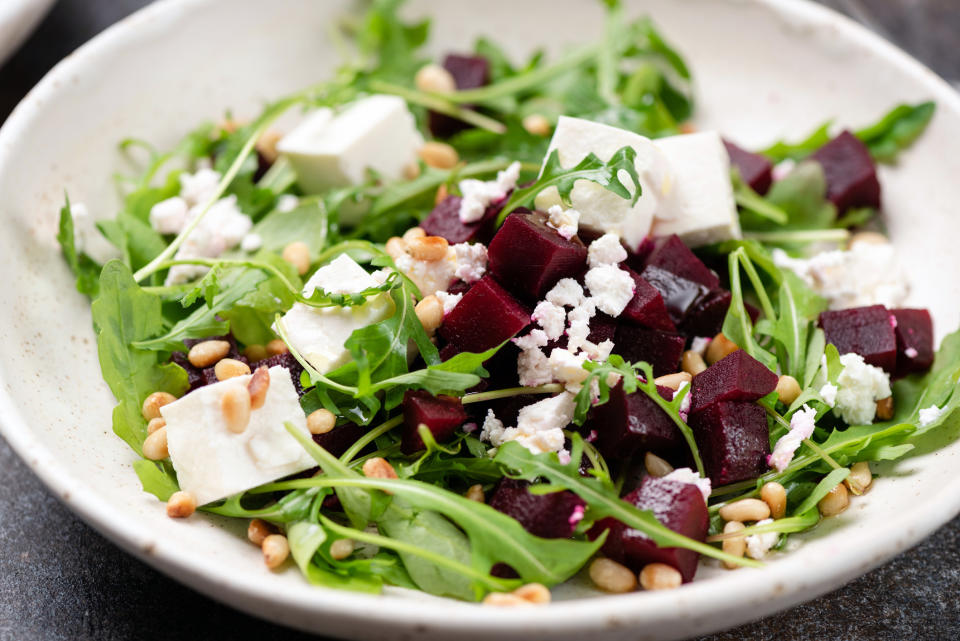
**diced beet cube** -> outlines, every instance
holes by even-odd
[[[499,203],[489,206],[480,220],[472,223],[461,223],[459,216],[459,211],[462,197],[451,195],[446,198],[436,205],[427,218],[423,220],[420,226],[428,235],[443,237],[451,244],[482,242],[487,244],[494,235],[496,218],[501,208]]]
[[[721,289],[713,291],[700,301],[688,314],[681,328],[682,333],[692,336],[713,336],[720,332],[732,299],[731,291]]]
[[[868,149],[851,131],[845,131],[812,154],[811,158],[820,163],[824,171],[827,188],[827,199],[834,203],[841,214],[850,208],[861,207],[879,208],[881,200],[880,186],[876,173],[876,167]]]
[[[630,251],[628,248],[628,257],[625,262],[627,266],[637,272],[642,272],[650,255],[656,247],[656,243],[653,238],[647,236],[640,244],[636,251]]]
[[[656,239],[654,243],[654,247],[646,261],[646,266],[654,266],[673,273],[686,279],[702,285],[709,290],[717,289],[720,285],[719,279],[683,242],[676,234]]]
[[[481,56],[451,54],[446,56],[442,66],[453,76],[457,90],[471,89],[484,86],[489,83],[490,75],[490,68],[489,61]],[[428,126],[433,135],[439,137],[448,137],[466,128],[466,123],[446,115],[431,111],[428,115]],[[470,105],[463,106],[471,109]]]
[[[174,351],[171,355],[171,361],[184,369],[188,376],[188,381],[191,391],[205,385],[206,383],[201,370],[193,366],[189,361],[186,353]]]
[[[453,439],[455,430],[467,420],[467,414],[458,398],[443,395],[435,396],[424,390],[408,390],[404,392],[403,405],[404,426],[401,449],[404,454],[410,454],[424,449],[425,445],[419,433],[419,427],[422,423],[430,430],[436,442],[443,443]]]
[[[651,451],[663,457],[668,457],[682,446],[682,435],[672,419],[643,391],[625,394],[622,382],[610,390],[609,401],[594,408],[584,426],[585,433],[595,430],[597,434],[596,446],[604,457],[614,459],[627,459],[640,452]],[[664,387],[665,392],[660,395],[672,399],[672,390]]]
[[[515,335],[530,323],[530,312],[488,274],[471,287],[452,311],[446,315],[439,331],[442,337],[457,347],[460,351],[481,352],[496,346]]]
[[[890,374],[895,372],[897,357],[897,342],[894,327],[896,320],[884,306],[880,305],[822,312],[818,321],[825,333],[827,342],[835,345],[841,355],[852,352],[861,355],[867,363],[881,368]]]
[[[489,270],[498,281],[522,297],[538,301],[562,278],[576,276],[583,270],[587,256],[587,249],[578,238],[565,239],[554,229],[547,225],[547,217],[541,213],[515,213],[508,217],[489,245]]]
[[[588,326],[590,331],[586,339],[595,344],[599,344],[606,340],[614,341],[618,323],[614,318],[602,312],[598,312],[595,316],[589,320]]]
[[[930,369],[934,360],[933,327],[931,316],[926,309],[911,309],[901,308],[889,310],[897,320],[895,331],[897,342],[897,356],[896,375],[900,377],[919,372],[925,372]]]
[[[303,396],[304,390],[301,384],[301,375],[304,370],[302,366],[290,352],[274,355],[260,361],[255,364],[257,366],[264,365],[268,367],[279,366],[285,367],[289,370],[294,386],[299,396]]]
[[[634,280],[635,286],[634,296],[619,317],[623,320],[654,329],[669,331],[675,331],[676,327],[670,317],[662,296],[656,288],[631,269],[626,269]]]
[[[769,431],[765,409],[754,401],[716,402],[700,412],[690,415],[689,424],[693,431],[706,473],[714,487],[757,477],[767,469],[767,458],[770,453]]]
[[[323,434],[317,434],[312,437],[315,442],[333,455],[339,457],[362,436],[365,434],[368,428],[352,422],[348,422],[337,426],[330,431]]]
[[[691,414],[697,413],[718,402],[731,401],[753,401],[761,398],[774,390],[778,382],[778,375],[742,350],[736,350],[694,377],[691,386]]]
[[[172,352],[171,361],[180,366],[186,371],[191,391],[200,387],[218,382],[213,367],[201,369],[194,366],[189,362],[187,354],[182,352]],[[223,340],[230,343],[230,348],[226,358],[231,358],[245,363],[250,364],[247,358],[240,354],[234,337],[230,334],[221,336],[212,336],[204,338],[185,339],[184,344],[189,349],[198,343],[211,340]]]
[[[514,518],[531,534],[544,538],[569,538],[574,532],[577,524],[583,517],[586,504],[579,496],[567,490],[540,495],[530,493],[528,482],[507,478],[502,478],[489,502],[491,507]]]
[[[772,164],[769,159],[762,155],[749,152],[731,142],[725,140],[724,144],[730,158],[731,165],[737,169],[743,182],[760,195],[766,194],[772,183]]]
[[[677,372],[686,340],[682,335],[623,324],[618,327],[615,342],[615,352],[631,363],[645,361],[652,366],[654,377]]]
[[[675,273],[656,266],[650,265],[644,269],[640,276],[659,292],[666,307],[671,321],[678,325],[682,324],[688,315],[710,295],[710,289],[699,283],[688,279]]]
[[[696,485],[647,476],[637,489],[624,496],[623,500],[642,510],[650,510],[660,523],[679,534],[701,542],[705,541],[709,525],[709,518],[706,503]],[[684,548],[659,547],[645,535],[608,516],[596,522],[587,535],[592,539],[597,539],[604,531],[610,530],[602,549],[607,556],[630,567],[634,572],[639,572],[645,565],[656,562],[667,564],[677,569],[681,574],[684,582],[690,582],[695,575],[700,554]]]

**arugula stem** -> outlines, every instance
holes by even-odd
[[[479,128],[485,129],[497,134],[504,134],[508,130],[504,124],[496,120],[471,109],[464,108],[446,98],[446,94],[431,94],[378,80],[371,80],[368,87],[376,92],[396,95],[410,102],[457,119]]]
[[[850,232],[845,229],[825,229],[821,230],[782,231],[764,232],[743,232],[744,240],[753,240],[763,243],[777,244],[782,243],[800,243],[833,242],[842,243],[847,241],[850,237]]]
[[[826,462],[834,469],[843,469],[827,452],[811,439],[803,439],[802,443],[812,450],[815,454]],[[770,416],[783,427],[789,431],[791,427],[790,423],[775,410],[769,407],[763,406],[769,416]]]
[[[480,403],[498,399],[530,394],[556,394],[562,392],[565,388],[560,384],[552,383],[534,387],[518,387],[475,393],[464,395],[461,399],[462,404]]]
[[[281,270],[270,264],[258,261],[241,259],[219,259],[197,258],[190,258],[186,259],[173,259],[157,264],[157,271],[178,265],[196,265],[210,267],[249,267],[266,271],[279,280],[297,297],[301,297],[300,290],[291,283]]]
[[[765,316],[772,321],[776,319],[776,314],[762,281],[753,263],[741,248],[739,256],[740,262],[748,276],[762,306]]]
[[[368,431],[350,446],[339,459],[345,464],[349,464],[355,456],[369,444],[399,425],[403,423],[403,416],[399,415],[386,421],[380,425]]]

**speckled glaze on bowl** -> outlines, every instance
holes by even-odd
[[[23,459],[68,506],[130,553],[212,597],[271,620],[329,635],[369,639],[580,639],[672,639],[731,626],[815,596],[836,587],[912,545],[960,511],[960,445],[920,448],[924,454],[887,467],[871,492],[764,569],[726,572],[705,565],[695,583],[671,592],[600,596],[573,585],[557,591],[567,601],[542,608],[498,611],[394,590],[380,598],[307,586],[293,567],[275,574],[265,570],[258,551],[244,541],[242,526],[203,516],[184,521],[170,520],[152,496],[142,493],[130,465],[135,455],[110,431],[111,395],[100,379],[87,302],[76,293],[55,241],[56,214],[65,189],[100,215],[112,216],[119,200],[109,176],[125,167],[115,142],[132,135],[165,147],[200,120],[217,118],[228,107],[239,116],[252,116],[264,101],[323,78],[339,59],[325,32],[330,19],[348,8],[347,2],[312,3],[301,0],[167,0],[153,5],[103,33],[54,69],[22,103],[0,132],[0,247],[5,285],[0,291],[0,419],[3,434]],[[859,126],[901,100],[937,99],[940,108],[928,132],[895,168],[883,168],[887,225],[913,278],[913,303],[932,307],[941,337],[960,320],[960,254],[957,250],[960,160],[952,147],[960,137],[960,98],[935,75],[893,47],[838,15],[805,2],[764,0],[652,0],[627,3],[635,13],[649,12],[688,58],[697,77],[698,126],[717,128],[748,147],[785,135],[801,135],[829,116]],[[421,0],[408,7],[410,14],[435,16],[434,50],[462,49],[477,33],[493,34],[517,55],[541,44],[554,48],[599,37],[603,17],[593,2],[554,0],[431,3]]]
[[[0,65],[6,60],[32,32],[53,5],[55,0],[3,0],[0,4]]]

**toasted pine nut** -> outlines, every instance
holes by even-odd
[[[669,462],[651,452],[647,452],[645,455],[644,460],[645,469],[649,475],[657,478],[665,476],[675,470]]]
[[[868,462],[862,461],[851,466],[850,471],[850,475],[844,481],[848,488],[854,495],[858,495],[862,494],[868,490],[872,484],[872,474]]]
[[[161,417],[160,408],[176,400],[176,397],[169,393],[165,392],[154,392],[146,397],[142,406],[142,415],[147,421]]]
[[[469,487],[467,491],[465,497],[473,501],[480,503],[485,503],[485,496],[482,484],[476,484]]]
[[[259,547],[268,536],[277,533],[277,528],[268,522],[261,519],[252,519],[249,524],[247,532],[248,540]]]
[[[418,154],[421,159],[427,166],[438,169],[451,169],[456,166],[459,160],[459,155],[454,147],[446,143],[434,141],[428,141],[419,149]]]
[[[435,204],[439,204],[439,203],[447,198],[449,194],[449,190],[446,184],[441,184],[436,193],[435,198]]]
[[[589,567],[589,575],[594,584],[603,591],[616,594],[635,591],[638,583],[636,575],[628,568],[621,564],[610,559],[601,557],[594,560]]]
[[[285,246],[281,255],[284,260],[294,266],[299,275],[303,275],[308,272],[311,264],[310,253],[309,247],[301,241],[295,241]]]
[[[316,435],[324,434],[329,432],[335,427],[336,421],[336,416],[330,411],[324,408],[319,408],[307,416],[307,426],[310,433]]]
[[[691,350],[688,350],[683,353],[681,361],[681,367],[683,371],[695,376],[705,370],[707,366],[702,355],[695,351]]]
[[[790,405],[798,398],[801,393],[801,388],[798,382],[794,377],[787,375],[781,375],[778,380],[775,390],[777,393],[780,401],[786,405]]]
[[[265,366],[260,366],[255,370],[248,383],[247,387],[250,397],[250,406],[253,411],[262,408],[264,404],[270,384],[270,378],[269,369]]]
[[[656,385],[669,388],[675,391],[679,389],[682,383],[690,383],[692,379],[691,373],[683,372],[676,372],[676,373],[664,375],[656,378],[654,381]]]
[[[545,586],[539,583],[530,583],[522,586],[513,591],[514,595],[532,604],[538,605],[550,603],[551,599],[551,594],[549,589]]]
[[[147,429],[148,434],[152,434],[156,431],[162,427],[166,426],[166,421],[162,417],[158,417],[152,419],[148,422]]]
[[[422,238],[416,239],[407,244],[408,251],[415,259],[432,262],[441,260],[446,257],[448,250],[448,241],[444,238],[440,236],[427,236]]]
[[[374,457],[365,461],[362,467],[362,471],[365,476],[370,478],[391,479],[397,479],[398,476],[392,465],[385,459],[381,457]]]
[[[784,486],[776,482],[770,482],[763,485],[760,492],[761,499],[766,503],[770,510],[770,516],[774,519],[779,519],[785,517],[787,497]]]
[[[169,517],[174,518],[185,518],[190,516],[196,511],[197,505],[196,497],[192,493],[184,491],[176,491],[168,500],[166,507],[166,512]]]
[[[153,460],[163,460],[169,456],[166,425],[149,434],[144,441],[142,448],[143,455],[148,459]]]
[[[403,177],[407,180],[413,180],[419,177],[421,173],[421,169],[419,163],[415,162],[411,162],[404,166],[403,171]]]
[[[746,551],[746,537],[741,536],[722,540],[722,551],[737,557],[743,557]],[[744,523],[737,521],[730,521],[725,524],[723,532],[726,534],[738,532],[745,529]],[[723,564],[727,569],[735,569],[740,566],[731,562],[724,561]]]
[[[770,508],[764,501],[753,498],[746,498],[731,503],[720,508],[719,513],[722,518],[727,521],[738,521],[742,522],[763,520],[770,517]]]
[[[402,239],[405,244],[408,244],[416,239],[424,238],[428,234],[420,227],[412,227],[403,233]]]
[[[214,368],[214,372],[217,379],[221,381],[240,376],[250,374],[250,367],[245,363],[235,359],[226,358],[217,362]]]
[[[639,581],[644,590],[658,590],[679,588],[682,583],[682,577],[679,571],[669,565],[661,563],[652,563],[645,566],[641,571],[639,577]]]
[[[817,505],[822,516],[827,517],[838,515],[847,509],[849,505],[849,496],[848,491],[845,485],[841,483],[831,490]]]
[[[526,115],[522,120],[522,127],[529,133],[536,136],[548,136],[551,132],[552,127],[550,122],[544,115],[537,113]]]
[[[205,368],[213,365],[227,356],[231,348],[231,344],[227,341],[223,340],[207,340],[195,344],[188,352],[188,360],[194,367],[201,368]]]
[[[289,554],[289,544],[287,538],[281,534],[271,534],[263,539],[261,547],[264,561],[268,568],[274,569],[280,566],[287,558]]]
[[[712,364],[722,359],[740,348],[737,345],[724,336],[722,333],[718,333],[710,342],[706,351],[706,363]]]
[[[277,144],[283,136],[281,132],[271,129],[263,133],[256,143],[256,150],[268,163],[273,164],[279,156],[277,149]]]
[[[876,401],[876,418],[881,421],[886,421],[892,419],[894,414],[894,401],[892,396]]]
[[[533,605],[529,602],[511,593],[497,592],[491,592],[485,596],[482,603],[487,606],[502,607],[524,607]]]
[[[415,307],[415,312],[424,329],[428,335],[432,336],[442,323],[444,314],[443,305],[437,297],[431,294],[419,302]]]
[[[246,387],[232,387],[225,391],[221,399],[221,409],[227,429],[232,433],[239,434],[245,431],[250,421],[251,405],[251,396]]]
[[[341,560],[350,556],[354,550],[354,544],[353,540],[346,538],[338,539],[331,544],[330,551],[331,557],[336,560]]]
[[[406,254],[407,250],[406,244],[401,237],[390,237],[385,245],[385,252],[395,260]]]
[[[250,345],[245,348],[242,353],[250,362],[256,362],[267,358],[268,354],[266,347],[262,345],[253,344],[255,345]]]
[[[414,79],[416,88],[421,91],[443,93],[457,91],[456,82],[454,76],[445,68],[437,64],[431,63],[420,68],[417,72]]]
[[[847,245],[848,249],[859,243],[872,244],[887,244],[889,241],[886,236],[878,232],[872,231],[862,231],[854,234],[849,238]]]
[[[289,349],[285,342],[281,338],[271,340],[267,343],[266,348],[267,353],[272,356],[288,353]]]

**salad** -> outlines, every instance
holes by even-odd
[[[960,334],[949,334],[935,353],[931,314],[903,306],[909,290],[883,229],[877,163],[890,163],[925,130],[934,104],[898,105],[872,125],[852,131],[827,122],[805,139],[748,152],[717,132],[694,130],[691,70],[649,19],[627,20],[617,2],[606,2],[607,25],[597,44],[571,49],[552,61],[539,52],[518,63],[485,37],[468,50],[433,61],[422,53],[430,22],[405,23],[396,0],[375,0],[361,16],[346,17],[336,33],[352,53],[333,78],[267,105],[258,117],[201,124],[168,152],[131,138],[119,146],[143,171],[117,179],[125,199],[115,218],[102,218],[68,197],[60,215],[59,241],[79,291],[90,297],[103,377],[117,399],[112,428],[141,457],[133,465],[145,491],[157,497],[171,518],[190,518],[197,510],[248,521],[248,537],[274,572],[294,564],[313,585],[376,593],[387,584],[496,606],[549,603],[551,588],[582,572],[606,593],[675,588],[693,579],[701,560],[735,570],[784,551],[790,537],[842,512],[872,485],[871,463],[907,456],[926,432],[944,429],[959,403]]]

